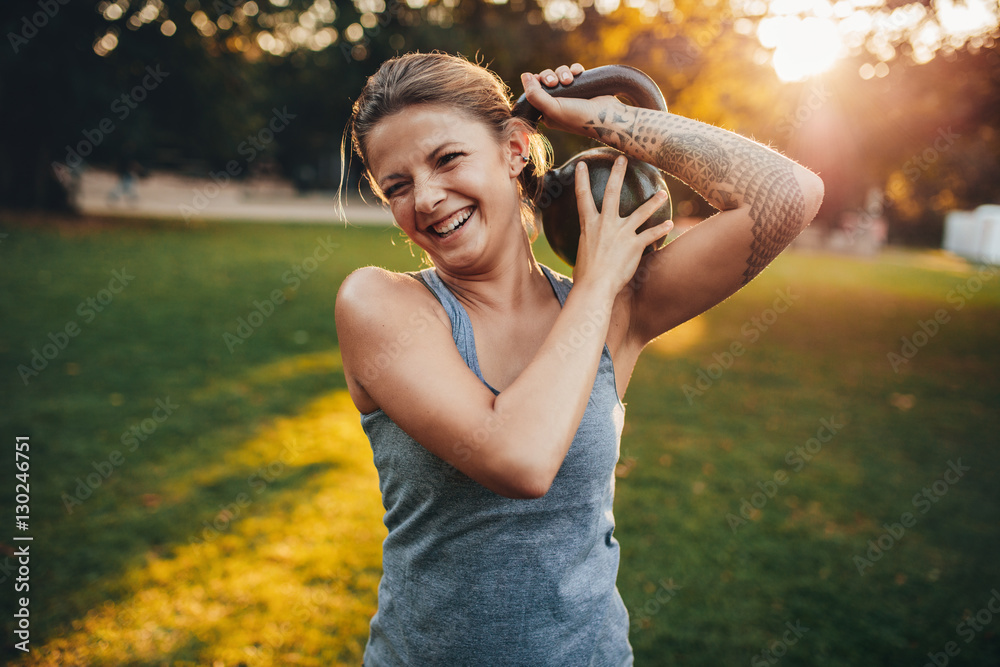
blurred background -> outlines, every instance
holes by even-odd
[[[824,175],[827,199],[812,232],[825,234],[868,223],[894,243],[940,247],[945,214],[996,201],[1000,187],[997,126],[1000,62],[996,48],[998,11],[997,2],[764,1],[688,3],[683,0],[496,2],[358,0],[353,3],[219,0],[84,2],[42,1],[8,6],[3,26],[8,46],[0,58],[4,101],[0,121],[8,130],[1,145],[0,200],[13,207],[99,210],[102,204],[127,205],[151,178],[163,188],[193,189],[179,178],[207,179],[235,159],[241,184],[257,179],[253,194],[326,193],[339,187],[341,138],[353,98],[381,62],[399,52],[439,49],[482,61],[517,89],[518,73],[581,60],[586,67],[618,62],[641,68],[659,83],[672,111],[731,129],[770,144]],[[680,216],[709,214],[704,202],[678,185],[674,203]],[[553,135],[558,158],[565,159],[581,138]],[[152,207],[162,214],[192,215],[170,199]],[[265,130],[276,109],[291,115],[272,136]],[[130,174],[136,182],[121,193],[113,191],[114,177]],[[346,177],[351,186],[360,178],[356,160]]]
[[[587,67],[620,62],[642,69],[659,84],[672,112],[722,126],[770,145],[822,175],[827,194],[817,219],[770,268],[732,299],[654,342],[643,356],[630,387],[615,507],[623,559],[618,584],[630,612],[637,665],[791,665],[1000,664],[1000,499],[996,477],[1000,423],[1000,53],[1000,3],[987,0],[315,0],[29,0],[0,7],[0,358],[5,454],[0,562],[5,660],[22,665],[358,665],[375,605],[384,525],[372,455],[345,390],[332,312],[336,289],[351,269],[370,264],[408,271],[422,264],[367,189],[343,136],[351,105],[369,75],[394,54],[418,50],[460,53],[495,70],[519,96],[518,74],[579,61]],[[680,182],[669,181],[678,232],[712,214],[710,206]],[[583,138],[548,132],[558,164],[591,143]],[[541,238],[535,248],[541,261],[570,274]],[[28,576],[16,559],[32,536]],[[16,458],[15,442],[30,442],[29,458]],[[339,218],[337,191],[343,190],[348,225]],[[30,598],[28,628],[14,616]]]

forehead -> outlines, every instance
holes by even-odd
[[[451,142],[475,146],[485,146],[488,141],[497,142],[489,127],[484,123],[461,111],[439,105],[420,104],[408,107],[380,121],[370,133],[367,141],[368,159],[372,174],[377,180],[383,176],[423,161],[436,150]]]

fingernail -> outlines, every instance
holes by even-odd
[[[576,168],[578,171],[582,171],[586,169],[586,163],[582,161],[580,161],[579,163],[578,161]]]
[[[550,84],[556,83],[557,79],[554,75],[550,75],[546,77],[546,82]]]
[[[616,165],[620,166],[624,166],[626,162],[626,160],[624,156],[618,156],[616,159]]]

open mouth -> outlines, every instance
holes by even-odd
[[[432,227],[431,230],[441,238],[446,238],[462,227],[468,220],[476,209],[476,206],[469,206],[457,212],[444,221]]]

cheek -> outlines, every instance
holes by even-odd
[[[413,207],[405,203],[404,199],[393,200],[390,206],[390,210],[397,226],[403,231],[409,235],[414,229]]]
[[[493,169],[479,169],[476,173],[468,174],[464,181],[469,192],[476,192],[484,202],[488,202],[493,206],[508,207],[511,203],[511,188],[504,172]]]

